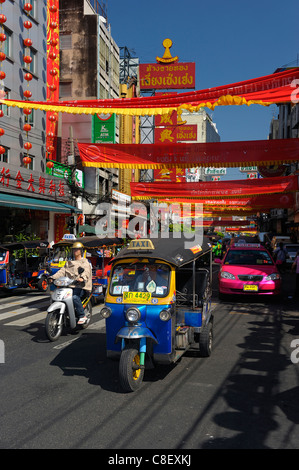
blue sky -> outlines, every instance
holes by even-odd
[[[196,90],[228,84],[273,73],[276,68],[286,65],[299,65],[299,55],[298,0],[263,0],[247,2],[240,0],[204,0],[157,0],[130,2],[119,0],[106,0],[108,16],[112,35],[118,46],[124,46],[133,51],[131,56],[139,57],[141,63],[155,63],[155,57],[163,55],[164,49],[162,43],[165,38],[170,38],[173,42],[171,53],[178,56],[181,63],[191,61],[196,63]],[[234,141],[267,139],[272,116],[277,116],[277,106],[263,107],[258,105],[218,107],[210,113],[216,125],[222,141]]]

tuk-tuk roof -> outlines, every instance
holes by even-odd
[[[78,242],[82,243],[85,248],[100,248],[104,246],[121,245],[123,245],[123,239],[119,238],[112,238],[104,237],[106,238],[101,238],[97,236],[89,236],[85,237],[82,237],[74,239],[70,239],[60,240],[59,242],[55,243],[53,247],[66,246],[72,246],[74,242]]]
[[[204,236],[200,246],[196,241],[192,242],[182,236],[181,238],[174,238],[173,233],[168,232],[169,238],[157,238],[132,240],[129,246],[125,247],[117,254],[113,260],[113,262],[126,258],[146,258],[162,260],[167,262],[177,267],[179,267],[189,263],[212,250],[208,238]]]
[[[13,242],[1,245],[4,249],[8,250],[27,249],[47,248],[49,246],[49,242],[46,240],[28,240],[26,241],[21,241]]]

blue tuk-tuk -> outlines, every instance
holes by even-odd
[[[170,233],[170,238],[146,239],[132,240],[129,246],[121,250],[113,260],[105,301],[101,314],[106,320],[106,334],[107,354],[108,358],[119,358],[119,380],[124,391],[133,391],[139,388],[143,380],[145,369],[153,368],[155,364],[173,364],[190,348],[201,356],[210,356],[212,348],[213,328],[213,317],[211,313],[211,301],[212,251],[207,239],[204,239],[201,245],[195,244],[188,249],[185,244],[186,239],[176,238]]]
[[[32,240],[5,244],[0,247],[0,288],[6,290],[11,290],[19,288],[27,288],[36,289],[43,292],[47,291],[48,287],[48,278],[49,274],[46,269],[46,259],[49,249],[48,250],[49,243],[45,240]]]

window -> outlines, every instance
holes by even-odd
[[[30,157],[31,161],[30,164],[26,165],[26,168],[30,170],[34,170],[34,161],[35,157],[34,156],[30,154],[24,153],[23,157],[28,157],[26,156]]]
[[[36,74],[37,70],[37,50],[31,47],[29,49],[28,47],[23,49],[23,56],[29,55],[31,58],[32,59],[31,63],[24,63],[24,68],[31,72],[31,73]]]
[[[37,18],[37,0],[24,0],[24,4],[26,3],[30,3],[32,6],[32,10],[29,12],[26,11],[26,14],[29,13],[29,17],[30,16],[35,19]]]
[[[71,34],[67,34],[61,33],[60,36],[60,49],[63,50],[68,50],[72,49],[72,36]]]
[[[3,163],[9,163],[9,148],[5,146],[3,146],[5,149],[5,153],[1,155],[0,156],[0,162]]]
[[[29,124],[33,127],[34,127],[34,119],[35,111],[33,108],[32,111],[30,115],[25,115],[24,113],[24,124],[28,123]]]
[[[3,32],[6,36],[6,39],[3,44],[4,49],[3,51],[6,55],[8,58],[12,58],[12,49],[13,51],[12,42],[12,31],[7,28],[7,27],[3,25]]]
[[[72,83],[71,81],[69,82],[60,82],[59,94],[60,96],[58,97],[63,98],[72,96]]]
[[[0,108],[3,112],[5,117],[6,116],[10,116],[10,107],[4,104],[0,104]],[[5,99],[10,99],[10,92],[11,92],[8,88],[4,87],[5,97]]]

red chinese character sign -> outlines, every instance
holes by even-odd
[[[157,63],[155,64],[140,64],[139,68],[140,86],[140,90],[153,89],[195,89],[195,62],[178,63],[178,56],[172,57],[170,50],[172,43],[171,39],[166,39],[162,42],[165,49],[163,57],[156,57]]]

